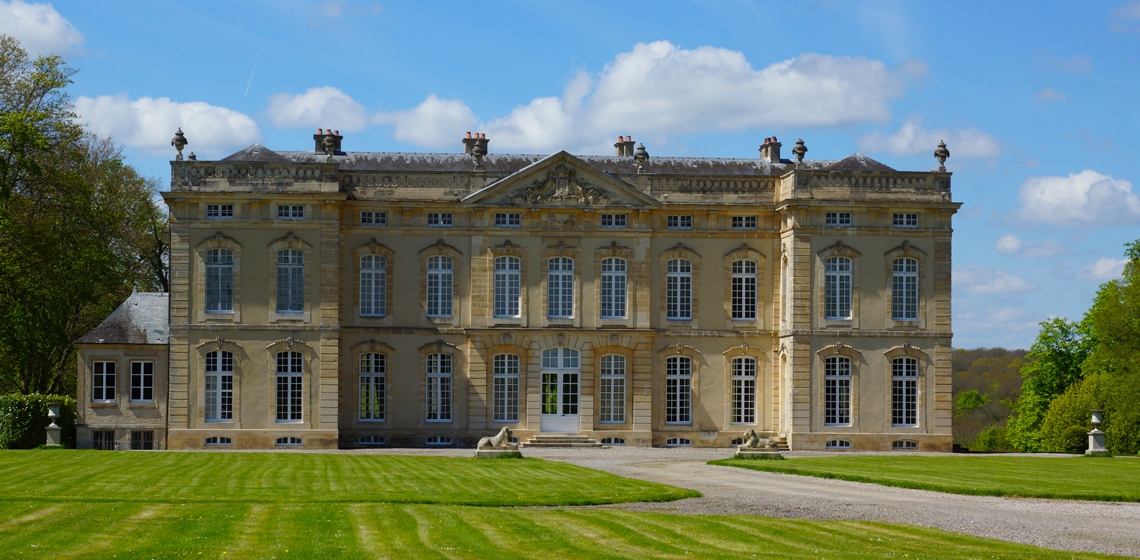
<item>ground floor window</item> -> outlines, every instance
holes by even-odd
[[[360,393],[360,405],[359,420],[380,422],[385,421],[386,355],[377,353],[366,353],[361,355],[359,375]]]
[[[426,376],[426,420],[430,422],[448,422],[452,420],[452,377],[453,361],[452,356],[445,354],[431,354],[427,357]]]
[[[851,363],[850,358],[840,356],[825,358],[825,425],[847,425],[851,423]]]
[[[92,432],[93,442],[93,449],[100,450],[115,450],[115,432],[112,430],[96,430]]]
[[[892,362],[892,425],[897,426],[917,426],[917,401],[918,369],[917,359],[911,358],[894,358]]]
[[[303,384],[303,355],[299,352],[278,352],[277,357],[276,378],[276,422],[302,422]]]
[[[228,422],[233,420],[233,384],[234,362],[232,353],[225,351],[215,351],[206,353],[205,360],[205,421],[210,422]]]
[[[675,424],[691,424],[692,381],[692,363],[691,358],[684,356],[673,356],[666,359],[666,404],[665,411],[666,423]]]
[[[609,355],[601,357],[600,394],[600,422],[605,423],[625,423],[626,361],[625,356]]]
[[[519,422],[519,392],[520,356],[513,354],[500,354],[493,357],[493,422]]]
[[[732,388],[732,423],[745,424],[754,424],[756,420],[756,391],[757,363],[755,358],[747,357],[741,357],[732,359],[732,374],[731,378]]]
[[[137,430],[131,432],[130,439],[130,450],[154,450],[154,432],[150,430]]]

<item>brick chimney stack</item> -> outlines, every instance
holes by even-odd
[[[475,154],[475,146],[481,146],[482,150],[482,155],[486,155],[488,152],[488,145],[489,141],[486,137],[486,133],[475,133],[467,132],[465,137],[462,140],[464,147],[464,153],[470,155]]]
[[[617,143],[614,144],[615,150],[615,155],[619,157],[633,157],[635,152],[634,147],[636,143],[632,140],[632,136],[619,136]]]
[[[315,144],[314,152],[318,154],[325,154],[324,139],[327,136],[332,137],[334,143],[333,151],[334,155],[345,155],[341,148],[342,144],[343,136],[339,135],[339,131],[331,129],[319,129],[313,136]]]
[[[761,159],[771,163],[781,163],[780,150],[782,143],[778,142],[776,136],[765,139],[763,144],[759,147]]]

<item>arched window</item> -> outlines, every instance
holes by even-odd
[[[365,353],[360,356],[359,369],[360,404],[359,413],[359,420],[364,421],[383,422],[386,418],[385,398],[386,394],[386,355],[379,353]]]
[[[206,305],[205,312],[210,313],[228,313],[234,311],[233,251],[228,249],[208,249],[206,253],[205,287],[206,295]]]
[[[450,422],[452,418],[452,387],[453,359],[451,355],[445,354],[429,354],[426,361],[426,421],[431,422]]]
[[[600,423],[625,423],[626,357],[618,355],[607,355],[600,358]]]
[[[851,421],[851,358],[841,356],[825,358],[825,425],[849,425]]]
[[[685,259],[672,259],[667,262],[666,275],[666,319],[671,320],[692,320],[692,262]]]
[[[387,258],[380,255],[363,255],[360,260],[360,316],[382,317],[386,314],[387,266]]]
[[[625,259],[614,257],[601,259],[601,318],[606,319],[618,319],[626,317],[627,268]]]
[[[519,398],[520,358],[517,354],[501,354],[493,356],[493,422],[519,422]]]
[[[665,411],[667,424],[691,424],[692,380],[692,363],[691,358],[684,356],[671,356],[666,359],[666,401]]]
[[[427,316],[432,317],[451,317],[453,313],[454,264],[451,257],[443,256],[430,256],[427,262]]]
[[[303,356],[301,352],[288,351],[276,353],[276,421],[280,423],[285,422],[302,422],[303,391]]]
[[[302,251],[293,249],[279,250],[277,256],[277,296],[276,309],[278,313],[301,313],[304,309],[304,260]]]
[[[494,258],[494,317],[520,317],[521,270],[521,259],[513,256],[502,256]]]
[[[825,260],[825,319],[850,319],[852,308],[852,264],[851,259],[844,257],[830,257]]]
[[[755,320],[757,316],[757,262],[750,260],[737,260],[732,263],[731,294],[731,312],[733,320]]]
[[[892,264],[892,319],[897,320],[918,320],[918,261],[912,258],[904,257],[895,259]]]
[[[566,257],[553,257],[548,260],[548,318],[569,318],[573,316],[574,306],[574,260]]]
[[[206,422],[229,422],[233,420],[233,385],[234,366],[233,353],[226,351],[212,351],[205,354],[205,376],[204,383],[205,411],[204,418]]]
[[[915,358],[903,357],[892,359],[892,425],[897,426],[917,426],[917,397],[918,375],[918,363]]]
[[[732,369],[731,379],[732,389],[732,423],[743,424],[756,424],[756,394],[757,362],[755,358],[749,357],[738,357],[731,360]]]

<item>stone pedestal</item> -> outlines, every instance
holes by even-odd
[[[54,420],[59,419],[62,403],[53,402],[48,404],[48,416],[50,423],[46,430],[46,447],[59,447],[62,445],[61,434],[61,427],[56,424]]]
[[[737,450],[734,459],[749,459],[766,458],[783,457],[777,449],[756,449],[754,450]]]
[[[521,458],[520,452],[516,449],[508,449],[489,448],[485,449],[477,449],[476,451],[475,458],[487,458],[492,459],[506,456],[511,457]]]
[[[1103,409],[1091,409],[1093,430],[1088,432],[1089,440],[1089,446],[1085,453],[1087,455],[1107,455],[1108,453],[1105,447],[1105,435],[1099,428],[1103,420]]]

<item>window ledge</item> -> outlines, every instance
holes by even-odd
[[[449,419],[450,420],[432,420],[428,419],[430,420],[425,420],[426,423],[438,424],[439,423],[452,423],[453,421]]]
[[[269,314],[269,323],[284,322],[310,322],[310,312],[277,312],[271,311]]]
[[[113,401],[111,402],[92,402],[88,405],[92,408],[116,408],[119,406],[117,401]]]
[[[128,408],[136,408],[145,409],[149,408],[154,409],[158,408],[157,403],[151,402],[131,402],[128,404]]]
[[[376,424],[381,424],[386,423],[386,419],[357,419],[357,421],[361,423]]]

